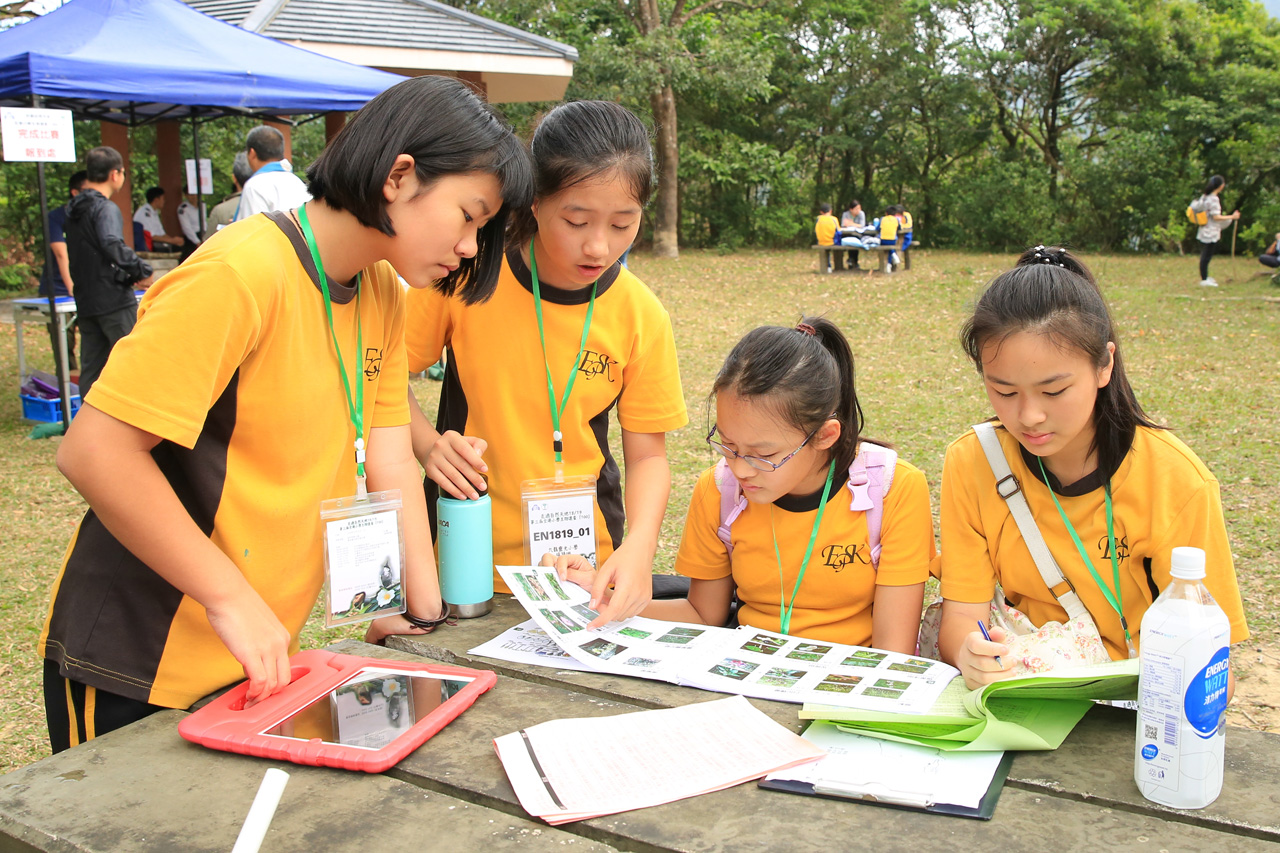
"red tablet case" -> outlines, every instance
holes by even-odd
[[[243,707],[249,683],[242,683],[185,718],[178,726],[181,737],[205,747],[295,763],[377,773],[386,770],[428,740],[474,703],[477,697],[497,684],[495,672],[428,663],[359,657],[320,650],[303,651],[291,658],[292,681],[284,690],[247,709]],[[366,667],[406,673],[428,673],[437,677],[470,679],[470,683],[384,747],[377,750],[325,742],[319,739],[303,740],[262,733],[337,688]]]

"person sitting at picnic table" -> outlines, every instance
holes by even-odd
[[[881,217],[876,222],[880,245],[886,245],[893,246],[897,243],[899,227],[899,222],[894,211],[894,206],[886,207]],[[892,273],[899,260],[897,252],[890,248],[886,271]]]
[[[910,269],[909,250],[913,242],[913,217],[901,203],[894,207],[895,215],[899,222],[899,229],[902,239],[902,258],[906,269]]]
[[[831,205],[823,202],[819,207],[819,215],[815,224],[815,234],[818,245],[823,246],[839,245],[838,240],[839,222],[833,214]],[[830,269],[839,271],[844,269],[843,258],[833,252],[825,254],[831,254]]]
[[[858,269],[859,255],[858,249],[867,247],[862,239],[866,226],[866,217],[859,201],[855,199],[848,204],[841,217],[840,229],[837,238],[837,244],[856,247],[849,254],[849,269]]]

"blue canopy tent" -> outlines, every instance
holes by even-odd
[[[404,77],[332,59],[247,31],[206,15],[177,0],[73,0],[48,14],[0,32],[0,106],[30,105],[36,95],[45,107],[71,109],[80,117],[132,124],[191,116],[212,117],[240,114],[280,115],[355,110]]]
[[[71,110],[78,117],[134,126],[160,120],[191,119],[194,155],[199,160],[197,122],[232,115],[274,116],[356,110],[404,77],[325,57],[219,21],[177,0],[73,0],[48,14],[0,32],[0,106],[31,106]],[[61,358],[57,359],[62,396],[63,430],[70,422],[70,377]],[[38,177],[42,227],[47,229],[48,215],[44,166],[38,163]],[[50,265],[49,234],[45,234],[45,263]],[[49,297],[51,318],[56,311],[52,290]],[[203,231],[203,205],[197,202]]]

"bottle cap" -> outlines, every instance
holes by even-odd
[[[1205,576],[1206,555],[1202,549],[1194,547],[1176,547],[1172,549],[1171,568],[1172,577],[1182,580],[1202,580]]]

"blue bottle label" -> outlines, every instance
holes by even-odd
[[[1217,733],[1223,722],[1227,705],[1227,690],[1229,674],[1229,648],[1224,646],[1215,653],[1206,666],[1189,681],[1184,696],[1184,710],[1187,720],[1200,738],[1208,739]]]

